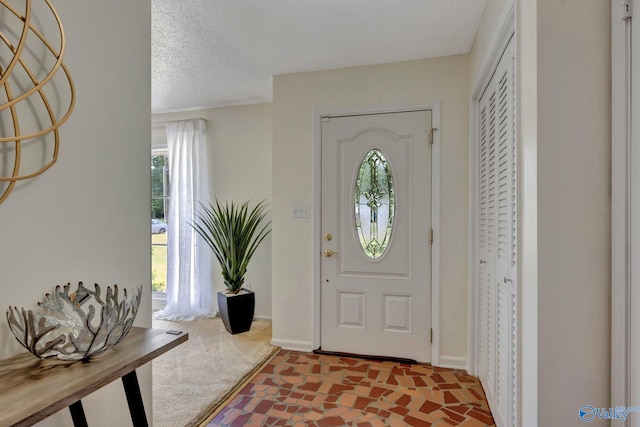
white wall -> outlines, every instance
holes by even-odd
[[[218,197],[221,201],[228,200],[242,201],[251,200],[253,204],[265,199],[271,206],[271,184],[272,180],[271,161],[272,121],[271,104],[266,103],[232,107],[216,108],[175,113],[153,115],[153,122],[158,123],[174,120],[201,118],[207,119],[208,166],[210,173],[210,190],[212,197]],[[271,235],[262,244],[253,257],[248,269],[245,284],[256,292],[256,317],[270,318],[272,305],[271,296]],[[166,144],[166,134],[163,126],[153,125],[154,144]],[[216,292],[224,289],[219,267],[214,263],[214,285]]]
[[[273,336],[276,342],[287,342],[311,349],[313,337],[312,267],[315,254],[312,249],[312,219],[291,218],[291,209],[294,204],[314,205],[314,110],[335,107],[361,107],[441,100],[441,124],[439,129],[442,149],[441,198],[441,318],[441,355],[465,358],[467,354],[467,274],[466,259],[468,240],[468,68],[468,55],[299,74],[274,76],[273,129]]]
[[[67,37],[67,51],[65,59],[76,85],[77,103],[73,115],[61,129],[60,159],[50,170],[25,185],[20,185],[0,207],[0,263],[1,306],[5,309],[10,305],[31,307],[56,285],[83,281],[87,284],[114,285],[130,288],[143,285],[142,305],[135,324],[139,326],[150,326],[150,246],[149,223],[150,183],[149,174],[150,128],[150,1],[113,0],[106,2],[56,2],[56,7],[61,17]],[[98,427],[124,426],[131,425],[121,382],[115,382],[83,400],[89,424]],[[0,324],[0,359],[23,352],[3,320]],[[150,365],[138,371],[148,416],[151,409],[151,388]],[[72,421],[67,409],[38,424],[44,426],[72,426]],[[44,389],[42,393],[56,393]]]

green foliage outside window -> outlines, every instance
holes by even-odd
[[[151,218],[158,219],[166,223],[169,198],[169,167],[168,154],[165,152],[152,153],[151,160]],[[152,292],[166,292],[167,256],[167,233],[163,234],[152,234]]]

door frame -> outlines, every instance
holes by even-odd
[[[432,331],[431,356],[431,364],[438,367],[440,363],[439,331],[440,317],[439,297],[440,293],[439,279],[440,272],[440,175],[440,100],[430,102],[406,104],[382,105],[363,107],[341,107],[318,109],[314,110],[314,189],[312,218],[313,222],[312,250],[313,256],[312,272],[313,282],[312,304],[313,316],[313,328],[312,349],[318,349],[321,345],[321,251],[322,244],[321,235],[321,186],[322,170],[321,159],[322,149],[321,144],[322,140],[321,127],[323,117],[350,116],[432,110],[432,128],[438,129],[433,134],[432,158],[431,162],[432,178],[432,197],[431,201],[432,227],[434,234],[432,249],[431,290],[431,326]]]
[[[639,327],[637,316],[633,316],[632,307],[637,306],[639,302],[640,283],[637,278],[640,273],[638,266],[640,241],[637,230],[640,224],[638,220],[634,221],[640,200],[640,177],[632,172],[640,167],[640,159],[631,146],[639,146],[640,142],[637,136],[638,126],[634,127],[632,116],[632,105],[640,105],[640,91],[632,83],[632,60],[637,65],[640,57],[640,48],[637,43],[632,45],[632,38],[639,38],[639,29],[633,29],[632,19],[622,19],[622,1],[612,0],[612,114],[611,118],[612,134],[612,190],[611,231],[612,235],[611,250],[612,289],[611,348],[611,406],[628,406],[638,404],[632,399],[637,398],[639,363],[636,359],[640,342],[637,337]]]

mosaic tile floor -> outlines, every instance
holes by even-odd
[[[449,426],[478,427],[495,425],[478,379],[467,375],[465,371],[431,367],[426,365],[412,365],[297,352],[282,350],[225,408],[221,410],[207,426],[257,426],[308,426],[321,427],[344,426],[374,427],[417,426]]]

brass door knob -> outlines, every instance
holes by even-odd
[[[325,257],[329,258],[330,257],[338,253],[329,249],[325,249],[323,253]]]

